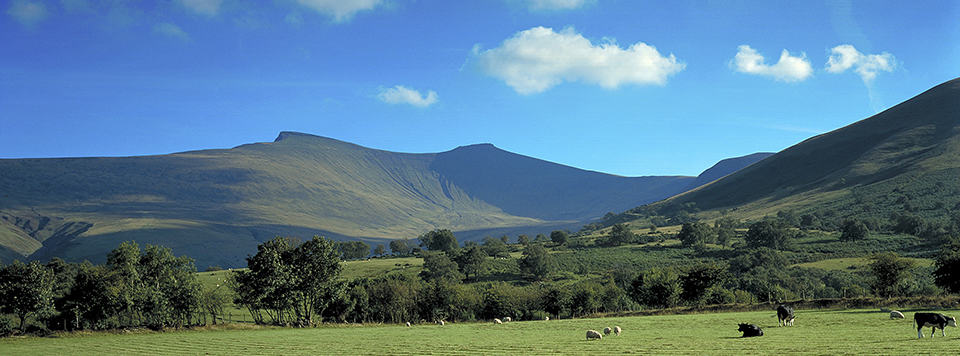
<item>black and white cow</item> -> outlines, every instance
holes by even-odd
[[[738,331],[743,333],[742,337],[752,337],[763,336],[763,330],[758,326],[753,324],[749,324],[741,323],[739,326]]]
[[[781,304],[777,307],[778,326],[793,326],[794,321],[795,317],[793,308],[789,306]]]
[[[934,337],[936,328],[940,328],[942,336],[945,336],[944,328],[947,326],[957,327],[956,319],[939,313],[926,313],[918,312],[914,314],[915,323],[917,326],[918,334],[918,338],[923,338],[922,328],[926,326],[932,326],[931,337]]]

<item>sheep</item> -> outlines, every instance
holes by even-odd
[[[501,324],[504,323],[500,320],[502,319],[494,318],[493,321],[496,324]]]
[[[507,322],[511,322],[512,320],[513,319],[509,316],[503,318],[503,321]]]
[[[612,331],[613,330],[609,327],[605,327],[603,330],[603,332],[605,335],[609,335]]]
[[[406,327],[410,327],[411,325],[411,323],[410,322],[406,322]]]
[[[621,327],[617,326],[616,325],[613,329],[613,333],[614,332],[616,336],[620,336],[622,330]]]
[[[904,315],[900,312],[895,310],[891,311],[890,312],[890,319],[904,319]]]
[[[602,335],[598,332],[594,330],[587,330],[586,332],[586,336],[587,340],[594,339],[602,339]]]
[[[445,325],[445,321],[443,320],[438,320],[437,323],[438,324],[441,326],[444,326]]]
[[[549,321],[550,319],[549,315],[548,317],[547,315],[545,318],[544,316],[544,321]]]

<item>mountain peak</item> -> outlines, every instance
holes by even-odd
[[[291,138],[295,137],[318,138],[327,138],[325,137],[310,134],[293,131],[281,131],[278,136],[273,142],[279,142]]]

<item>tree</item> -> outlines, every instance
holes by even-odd
[[[452,231],[445,229],[436,229],[421,235],[419,238],[421,242],[420,245],[432,251],[441,251],[450,252],[455,250],[459,247],[457,240]]]
[[[547,292],[543,301],[543,306],[544,310],[559,319],[560,315],[569,303],[570,295],[566,288],[554,286],[552,286]]]
[[[349,260],[360,259],[368,256],[371,250],[369,244],[361,241],[350,241],[346,242],[335,242],[336,249],[339,253],[341,258],[345,260]]]
[[[548,240],[547,236],[541,233],[540,233],[538,234],[537,234],[534,241],[539,243],[543,243],[548,241]]]
[[[157,329],[169,326],[180,327],[190,323],[191,318],[200,308],[200,300],[202,296],[202,287],[196,276],[196,270],[192,259],[184,256],[175,257],[169,248],[153,245],[147,245],[139,260],[138,269],[140,277],[140,288],[141,293],[137,301],[137,311],[146,319],[147,325]]]
[[[555,230],[550,233],[550,237],[551,241],[559,245],[562,245],[566,243],[569,236],[570,235],[566,232],[561,230]]]
[[[528,236],[524,234],[520,234],[517,240],[518,244],[526,246],[527,245],[529,245],[530,241]]]
[[[324,310],[343,287],[338,281],[342,268],[339,258],[332,241],[315,236],[310,240],[305,242],[289,252],[287,257],[289,274],[291,303],[299,325],[310,326],[315,324],[313,317],[314,313],[322,315]]]
[[[619,246],[625,243],[633,241],[634,235],[626,224],[614,224],[607,236],[606,244],[610,246]]]
[[[405,239],[393,240],[389,243],[390,251],[395,255],[402,256],[406,256],[411,254],[413,245],[409,239],[403,238]]]
[[[951,293],[960,293],[960,243],[954,242],[943,246],[936,259],[934,274],[936,284]]]
[[[113,299],[112,304],[119,305],[124,312],[128,324],[131,323],[135,315],[136,299],[140,297],[142,292],[141,288],[139,271],[138,267],[141,253],[140,247],[134,241],[127,241],[121,243],[118,247],[110,252],[107,257],[107,266],[116,282],[111,284],[112,289],[110,294]]]
[[[500,239],[496,239],[491,237],[484,238],[483,250],[488,256],[498,258],[506,258],[510,256],[506,244],[501,241]]]
[[[375,247],[374,252],[374,254],[378,256],[383,256],[386,252],[385,246],[383,244],[379,244]]]
[[[487,256],[480,246],[473,246],[468,249],[464,249],[456,258],[456,262],[459,267],[459,269],[468,279],[472,277],[475,278],[479,276],[483,268],[483,264],[485,261]]]
[[[35,260],[27,265],[15,260],[14,263],[3,268],[0,272],[0,309],[5,313],[13,314],[19,318],[21,332],[25,331],[26,325],[26,318],[31,315],[43,316],[53,311],[53,272]]]
[[[637,303],[648,306],[664,308],[676,306],[679,300],[682,290],[679,278],[673,271],[657,268],[652,268],[641,273],[633,282],[631,286],[631,296]]]
[[[542,245],[529,245],[524,249],[523,256],[519,262],[519,267],[522,273],[532,280],[542,280],[549,276],[556,268],[556,263],[554,259]]]
[[[722,218],[715,221],[714,225],[714,229],[716,232],[716,242],[722,246],[728,246],[736,235],[735,227],[739,225],[738,221],[732,218]]]
[[[505,235],[502,235],[500,238],[501,241],[505,244],[509,244],[509,236]]]
[[[845,220],[841,228],[841,232],[840,241],[848,241],[861,240],[866,238],[869,231],[866,225],[863,221],[856,219]]]
[[[445,254],[435,252],[425,254],[424,259],[423,270],[420,272],[420,276],[423,280],[431,282],[437,280],[454,281],[459,282],[465,277],[459,271],[458,265]]]
[[[698,222],[692,222],[690,223],[686,223],[682,225],[681,230],[677,237],[685,247],[695,247],[700,248],[704,247],[706,243],[711,242],[713,234],[709,226],[704,223]]]
[[[908,271],[913,265],[912,261],[901,258],[894,252],[887,252],[874,255],[871,259],[874,261],[869,265],[874,278],[872,285],[874,292],[881,297],[891,297],[901,295],[904,288],[901,283],[906,276]]]
[[[747,245],[753,247],[762,246],[780,250],[788,249],[791,244],[793,236],[784,225],[769,220],[765,220],[751,224],[745,238]]]
[[[722,285],[728,276],[727,269],[725,266],[711,263],[703,263],[691,267],[680,279],[682,290],[681,299],[691,303],[701,303],[706,296],[706,294],[712,287]]]

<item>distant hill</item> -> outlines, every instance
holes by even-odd
[[[742,217],[757,217],[783,210],[812,213],[833,219],[856,217],[886,219],[894,212],[929,217],[945,217],[960,211],[960,78],[942,84],[878,114],[845,127],[813,137],[701,188],[652,205],[648,209],[670,210],[682,206],[693,206],[702,211],[734,211]]]
[[[175,253],[192,256],[202,268],[208,265],[238,266],[258,243],[277,235],[308,237],[317,234],[338,239],[362,239],[374,244],[391,238],[414,237],[432,228],[449,228],[463,233],[462,238],[479,238],[481,234],[526,231],[548,232],[551,228],[576,226],[606,213],[660,200],[689,189],[695,177],[624,177],[578,169],[504,151],[489,144],[463,146],[447,152],[422,154],[397,153],[367,148],[329,138],[294,132],[282,132],[274,142],[249,144],[230,149],[205,150],[154,156],[107,158],[0,159],[0,258],[8,259],[10,251],[39,260],[57,256],[74,261],[103,261],[105,253],[127,239],[172,247]]]
[[[690,184],[689,188],[692,189],[709,183],[740,170],[775,154],[768,152],[760,152],[744,156],[726,159],[722,160],[697,176],[695,180]]]

